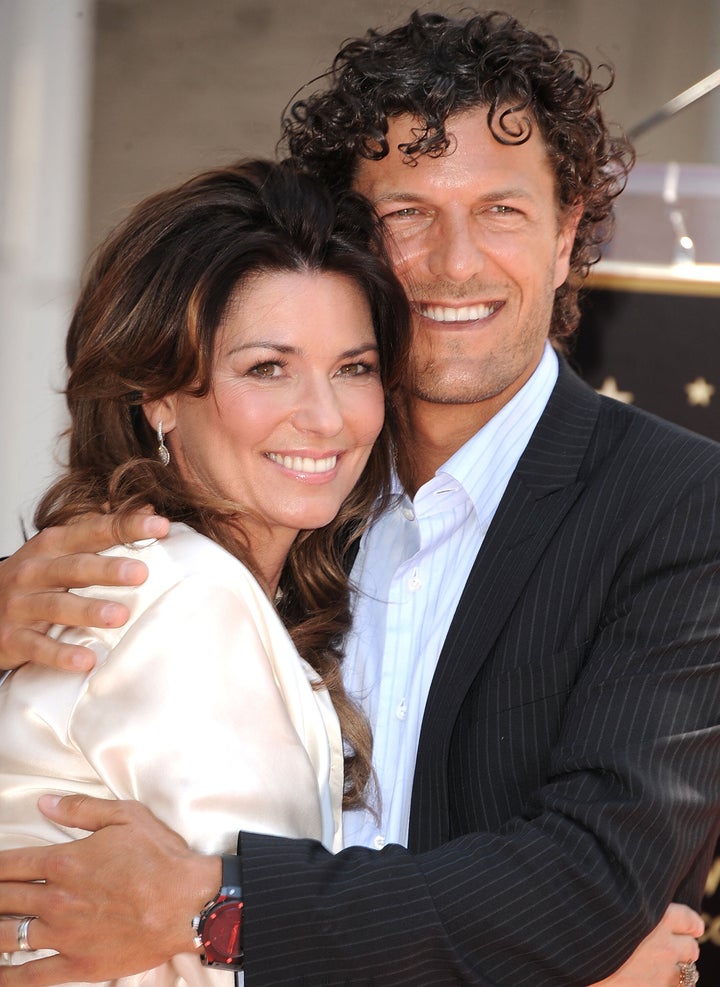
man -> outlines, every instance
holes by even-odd
[[[366,535],[353,569],[359,584],[355,633],[348,645],[348,684],[365,700],[376,738],[379,799],[369,813],[346,815],[346,843],[363,843],[333,858],[315,844],[241,833],[238,846],[243,888],[242,934],[248,983],[577,986],[608,976],[652,928],[671,898],[697,906],[720,823],[720,451],[716,445],[598,396],[579,382],[554,350],[577,324],[577,291],[594,256],[629,158],[626,146],[608,136],[586,62],[499,15],[454,22],[435,15],[414,15],[406,26],[344,45],[330,89],[296,108],[288,130],[291,153],[335,185],[351,184],[375,202],[416,315],[408,404],[411,446],[401,451],[398,471],[409,494]],[[60,850],[10,851],[1,861],[0,914],[38,915],[23,931],[34,948],[60,948],[41,973],[25,968],[23,984],[117,973],[146,968],[187,947],[189,917],[218,892],[220,862],[196,855],[137,806],[45,802],[46,811],[62,823],[100,832]],[[50,592],[49,588],[139,578],[77,553],[102,547],[93,522],[38,541],[5,570],[29,591],[7,590],[0,639],[8,665],[23,659],[85,662],[82,652],[57,653],[42,634],[46,622],[116,621],[124,615]],[[17,922],[0,922],[0,949],[15,949]],[[684,967],[658,983],[690,984],[693,969]],[[148,535],[139,520],[127,537]],[[0,985],[20,983],[0,971]]]

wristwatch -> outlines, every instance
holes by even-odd
[[[229,970],[242,970],[243,962],[242,937],[242,913],[243,905],[241,883],[241,862],[239,856],[232,854],[222,855],[222,886],[217,894],[192,920],[192,926],[195,931],[194,945],[205,950],[200,959],[204,965]]]

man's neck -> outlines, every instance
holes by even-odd
[[[412,438],[408,461],[408,476],[403,478],[409,486],[409,493],[413,496],[423,484],[433,477],[436,471],[459,449],[481,429],[500,409],[505,402],[499,400],[496,408],[488,401],[470,404],[447,404],[433,403],[411,396],[408,411],[409,434]]]
[[[407,451],[398,464],[400,479],[412,497],[422,485],[429,480],[442,465],[505,407],[527,383],[536,371],[542,359],[542,349],[535,362],[530,364],[522,374],[508,386],[494,395],[472,403],[447,403],[433,402],[411,393],[406,393]]]

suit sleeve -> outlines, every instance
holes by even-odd
[[[417,856],[393,845],[379,852],[353,847],[333,858],[312,842],[275,840],[249,833],[240,834],[246,897],[245,942],[248,977],[253,984],[300,983],[307,985],[433,985],[474,984],[483,987],[576,987],[599,980],[617,969],[658,920],[670,900],[683,900],[697,907],[720,822],[720,494],[717,478],[699,484],[662,510],[655,507],[655,520],[650,528],[641,517],[626,519],[623,549],[604,561],[613,571],[600,623],[586,647],[545,783],[499,831],[472,833]]]

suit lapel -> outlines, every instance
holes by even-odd
[[[413,791],[410,827],[410,847],[416,850],[448,839],[448,800],[446,769],[449,744],[460,705],[522,593],[523,588],[546,547],[583,488],[581,468],[597,418],[599,398],[561,362],[560,375],[552,396],[510,481],[476,559],[452,621],[430,689],[421,732]]]

